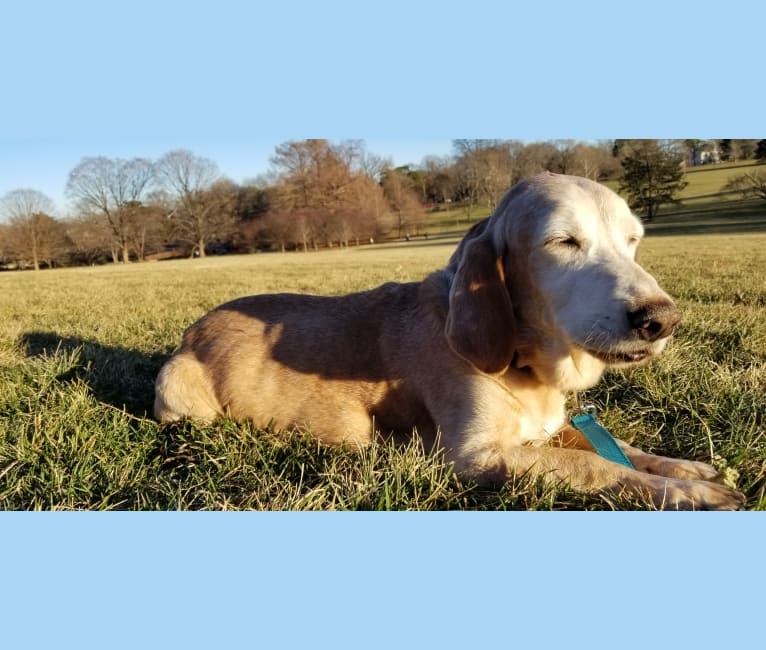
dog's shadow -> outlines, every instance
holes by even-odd
[[[62,353],[78,353],[79,359],[77,366],[64,379],[76,377],[86,382],[96,399],[139,417],[151,417],[154,394],[154,380],[168,354],[150,354],[122,347],[110,346],[91,340],[75,337],[63,337],[50,331],[34,331],[24,333],[21,337],[21,342],[29,357]]]

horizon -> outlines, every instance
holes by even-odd
[[[291,138],[276,140],[261,138],[189,138],[190,142],[158,139],[152,142],[122,142],[105,140],[98,142],[61,140],[0,139],[0,198],[16,189],[30,189],[40,191],[51,199],[55,206],[55,217],[67,217],[73,207],[66,197],[65,188],[69,172],[85,157],[96,156],[126,159],[140,157],[156,160],[169,151],[177,149],[188,149],[196,155],[211,159],[217,164],[221,175],[238,184],[243,184],[269,171],[275,147]],[[448,139],[363,139],[367,151],[392,160],[394,166],[421,164],[424,157],[432,155],[443,156],[452,154],[452,141]],[[335,143],[345,138],[326,138]]]

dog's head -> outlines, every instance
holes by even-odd
[[[545,173],[518,183],[507,193],[492,216],[471,229],[451,258],[449,267],[453,272],[446,332],[451,349],[486,373],[500,373],[511,364],[529,367],[568,390],[584,388],[594,383],[607,366],[632,366],[662,352],[681,315],[654,278],[635,261],[636,251],[644,230],[623,199],[606,187],[584,178]]]

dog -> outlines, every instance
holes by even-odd
[[[715,481],[718,472],[708,464],[647,454],[623,442],[618,442],[634,469],[601,457],[566,418],[566,401],[572,394],[594,386],[607,368],[632,367],[661,354],[681,317],[673,301],[634,259],[644,230],[623,199],[604,186],[581,177],[544,173],[516,183],[503,198],[492,215],[470,228],[445,267],[418,283],[388,283],[369,291],[336,297],[284,294],[243,297],[217,307],[185,331],[181,347],[162,368],[156,381],[155,417],[164,423],[188,418],[205,422],[224,416],[282,429],[305,427],[325,443],[370,444],[376,435],[421,436],[425,445],[438,444],[457,472],[481,483],[501,483],[513,474],[525,473],[604,495],[624,493],[649,499],[659,509],[736,509],[743,505],[743,495]]]

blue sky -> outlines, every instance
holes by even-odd
[[[763,3],[740,0],[620,3],[613,0],[507,2],[434,0],[370,3],[348,0],[258,2],[27,0],[0,3],[0,193],[21,186],[39,187],[58,201],[69,170],[85,155],[156,157],[178,145],[214,159],[235,181],[262,171],[275,143],[308,137],[363,138],[374,152],[412,163],[454,138],[764,137],[762,49]],[[751,587],[764,583],[764,563],[757,561],[765,527],[760,513],[567,513],[300,514],[0,515],[0,551],[7,560],[0,597],[7,647],[225,647],[241,645],[320,647],[481,647],[513,640],[524,645],[644,646],[649,636],[629,633],[641,622],[668,647],[753,645],[762,606]]]
[[[625,13],[616,20],[614,3],[600,0],[552,4],[473,2],[392,2],[369,9],[351,1],[255,3],[220,1],[102,3],[84,0],[61,3],[32,0],[22,3],[3,3],[0,13],[0,195],[18,187],[34,187],[52,196],[61,214],[66,212],[63,190],[69,170],[85,155],[158,157],[171,148],[183,147],[216,160],[223,172],[237,182],[265,171],[274,146],[286,140],[313,137],[366,139],[370,151],[392,157],[396,164],[418,163],[425,154],[447,154],[455,137],[493,137],[522,139],[644,137],[761,137],[763,124],[751,74],[740,62],[762,58],[757,37],[746,32],[757,6],[735,0],[725,5],[648,2],[620,8]],[[726,37],[735,38],[737,66],[725,63]],[[695,36],[715,32],[715,44]]]

